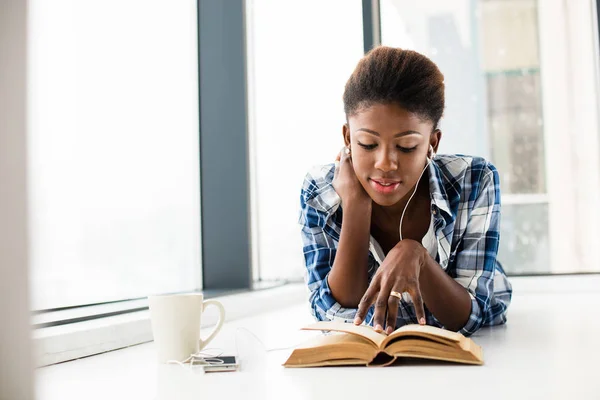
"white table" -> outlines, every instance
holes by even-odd
[[[442,364],[418,363],[382,368],[346,367],[303,369],[286,369],[280,366],[292,349],[266,351],[254,337],[238,327],[250,329],[269,349],[293,346],[316,332],[298,332],[299,327],[312,321],[306,305],[301,304],[274,312],[269,312],[227,323],[210,347],[221,347],[228,353],[238,350],[243,369],[237,372],[204,374],[173,365],[157,365],[152,343],[39,369],[36,386],[38,399],[295,399],[363,399],[370,398],[391,399],[468,398],[503,399],[600,399],[600,278],[595,277],[564,277],[514,279],[515,292],[507,326],[481,330],[472,338],[484,348],[485,365],[480,367]]]

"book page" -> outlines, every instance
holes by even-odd
[[[386,346],[390,341],[403,336],[409,336],[411,335],[424,337],[444,343],[455,344],[459,344],[465,339],[464,336],[459,333],[427,325],[410,324],[401,327],[397,329],[384,339],[382,346]]]
[[[372,327],[364,325],[357,326],[352,323],[347,323],[335,321],[320,321],[302,328],[304,330],[315,330],[332,331],[349,333],[360,336],[368,340],[379,348],[386,338],[386,335],[381,333],[377,333]]]
[[[351,349],[357,346],[368,346],[373,352],[373,343],[369,340],[361,336],[355,335],[331,334],[333,335],[322,335],[314,337],[298,345],[295,349],[321,348],[335,346],[342,346]]]
[[[343,333],[338,334],[322,335],[314,338],[296,347],[283,366],[292,366],[345,365],[347,361],[349,365],[354,365],[358,359],[361,365],[365,365],[375,358],[379,350],[375,346],[370,340],[358,335]]]

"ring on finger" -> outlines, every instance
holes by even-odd
[[[402,294],[396,291],[391,291],[390,294],[390,296],[393,296],[399,298],[397,299],[402,299]]]

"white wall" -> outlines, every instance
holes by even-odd
[[[27,0],[0,0],[0,222],[0,399],[30,399],[34,397],[32,382],[32,364],[30,348],[28,288],[28,268],[26,168],[26,40]]]
[[[600,222],[597,206],[600,202],[600,145],[598,141],[598,97],[597,64],[595,58],[595,9],[591,1],[572,2],[563,0],[539,1],[540,46],[544,112],[546,167],[548,182],[551,272],[555,273],[574,272],[598,272],[597,246],[600,239],[596,228]]]

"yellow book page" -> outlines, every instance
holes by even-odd
[[[371,341],[361,336],[354,335],[332,334],[330,335],[321,335],[311,338],[305,342],[297,346],[296,349],[318,349],[319,351],[323,351],[332,346],[342,347],[351,349],[358,346],[368,348],[373,352],[377,350]]]
[[[364,325],[355,325],[352,323],[348,323],[333,321],[320,321],[302,328],[304,330],[313,330],[332,331],[349,333],[360,336],[368,340],[380,349],[385,339],[386,339],[386,335],[381,333],[377,333],[372,327]]]
[[[409,358],[422,359],[428,359],[438,361],[443,361],[455,363],[459,364],[480,365],[484,364],[483,360],[475,360],[459,359],[452,357],[438,356],[424,355],[407,352],[405,353],[395,353],[395,357],[401,358],[405,357]]]
[[[337,360],[361,360],[364,366],[377,355],[378,350],[371,341],[359,336],[350,334],[332,334],[313,338],[297,347],[290,355],[284,366],[332,365],[327,363]]]
[[[325,361],[306,364],[291,364],[287,362],[283,364],[284,367],[291,368],[318,367],[331,366],[347,366],[360,365],[364,366],[368,364],[365,360],[355,359],[340,359],[338,360],[329,360]]]
[[[385,347],[390,342],[397,338],[405,336],[419,336],[427,338],[432,338],[432,340],[436,340],[443,343],[447,343],[451,345],[457,345],[466,339],[462,334],[427,325],[409,324],[410,325],[405,325],[397,329],[383,340],[381,346]]]
[[[483,360],[475,354],[462,350],[457,347],[453,347],[435,342],[419,339],[404,339],[393,343],[386,347],[386,353],[392,356],[406,356],[418,358],[430,358],[434,357],[448,361],[467,363],[478,363]]]

